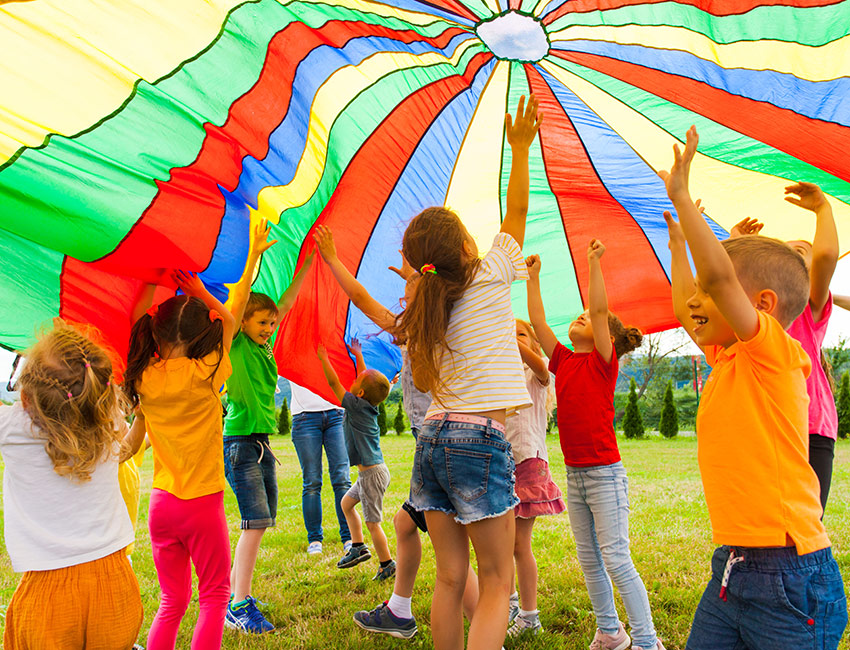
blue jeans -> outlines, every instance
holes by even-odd
[[[597,627],[605,634],[615,634],[619,628],[619,620],[615,605],[612,582],[617,586],[629,617],[634,645],[644,648],[654,648],[657,640],[646,589],[632,561],[629,549],[628,516],[629,512],[628,483],[625,469],[620,461],[611,465],[577,468],[567,466],[568,488],[567,504],[570,523],[576,542],[578,559],[583,571],[586,585],[597,621]]]
[[[733,564],[729,576],[725,601],[719,596],[724,570],[730,557],[730,546],[721,546],[715,550],[712,559],[712,577],[699,603],[687,644],[689,650],[836,650],[847,623],[847,606],[841,575],[829,548],[798,556],[795,548],[735,548],[735,556],[743,556],[744,560]]]
[[[269,446],[268,434],[252,434],[250,435],[230,435],[224,437],[224,456],[225,476],[237,499],[241,518],[240,529],[262,529],[274,526],[277,512],[278,494],[275,459]]]
[[[341,541],[350,541],[351,535],[341,505],[341,500],[351,486],[348,454],[345,444],[343,430],[343,410],[338,409],[317,412],[303,412],[293,416],[292,441],[295,446],[303,476],[302,511],[309,542],[323,541],[321,489],[322,485],[322,448],[324,447],[328,461],[328,469],[334,493],[336,513],[339,525]]]

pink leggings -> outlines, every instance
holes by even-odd
[[[200,613],[195,627],[191,646],[192,650],[218,650],[221,646],[225,614],[230,594],[230,544],[223,503],[223,492],[187,500],[180,499],[160,489],[153,489],[150,499],[149,526],[153,557],[161,590],[161,602],[147,638],[147,650],[174,650],[179,627],[192,595],[192,581],[190,560],[194,564],[198,579]]]

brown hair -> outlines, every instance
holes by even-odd
[[[199,298],[183,295],[170,298],[157,307],[153,316],[149,312],[142,316],[134,325],[131,332],[127,366],[123,386],[124,392],[133,406],[139,405],[137,382],[154,357],[159,355],[161,345],[185,345],[185,356],[191,359],[201,359],[213,352],[218,352],[218,359],[209,376],[211,388],[217,392],[212,385],[212,378],[220,365],[223,354],[223,323],[221,319],[211,319],[209,308]]]
[[[759,236],[729,238],[722,243],[733,264],[739,281],[746,292],[751,295],[766,289],[774,291],[779,299],[774,316],[784,327],[788,327],[803,311],[809,299],[809,275],[802,256],[785,243],[775,239]]]
[[[619,359],[626,354],[638,348],[642,344],[643,336],[640,330],[635,327],[626,327],[619,318],[613,313],[609,312],[608,319],[609,334],[613,337],[613,344],[617,358]]]
[[[111,453],[118,453],[122,448],[124,432],[116,429],[116,424],[122,420],[124,403],[113,382],[113,366],[108,352],[78,330],[55,318],[54,329],[42,336],[25,355],[26,363],[19,379],[24,408],[39,431],[33,432],[45,441],[45,451],[51,460],[56,473],[77,482],[87,482],[98,465]]]
[[[406,342],[415,384],[419,390],[431,393],[438,403],[440,395],[446,391],[439,375],[439,365],[443,351],[448,349],[446,333],[452,308],[471,282],[480,260],[468,258],[463,249],[463,242],[467,241],[468,233],[455,213],[443,207],[432,207],[426,209],[412,219],[404,234],[402,252],[413,268],[420,269],[427,264],[433,265],[436,273],[425,272],[420,278],[412,298],[396,319],[396,325],[390,331],[397,340]]]
[[[265,294],[255,292],[251,292],[248,298],[243,316],[243,320],[250,319],[257,311],[267,311],[274,314],[277,318],[278,310],[277,305],[272,298]]]
[[[361,383],[361,388],[363,391],[363,397],[374,406],[376,406],[386,399],[390,391],[390,384],[386,376],[374,369],[367,369],[364,373],[363,379]]]

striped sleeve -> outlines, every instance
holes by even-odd
[[[484,264],[488,270],[495,274],[498,279],[508,285],[516,280],[528,280],[527,268],[519,245],[513,237],[506,233],[498,233],[494,239],[493,245],[484,259]]]

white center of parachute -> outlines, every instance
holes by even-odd
[[[544,29],[540,22],[533,17],[513,11],[509,11],[493,19],[480,23],[476,27],[476,33],[483,42],[497,57],[504,59],[535,62],[543,58],[548,53],[549,45]]]

